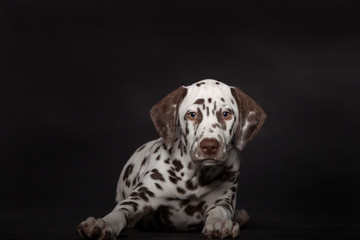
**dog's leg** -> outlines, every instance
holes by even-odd
[[[237,174],[232,175],[230,181],[221,184],[208,195],[206,197],[206,202],[210,204],[206,208],[204,214],[204,227],[202,233],[205,237],[213,239],[214,238],[236,238],[239,234],[240,226],[238,221],[234,217],[236,201],[237,180],[238,172]]]
[[[130,197],[118,203],[111,213],[105,216],[106,217],[96,219],[92,217],[90,217],[83,222],[78,226],[78,231],[79,235],[83,238],[87,238],[103,240],[108,239],[114,239],[126,228],[130,228],[134,226],[141,218],[149,214],[153,211],[158,207],[160,203],[160,199],[157,199],[157,201],[149,201],[149,197],[150,198],[154,197],[154,193],[149,190],[146,186],[137,187],[132,193]]]

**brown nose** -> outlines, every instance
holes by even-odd
[[[205,154],[211,155],[216,153],[219,147],[219,143],[216,139],[212,138],[204,138],[200,143],[200,147]]]

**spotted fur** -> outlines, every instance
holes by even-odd
[[[96,219],[91,217],[82,222],[77,229],[82,238],[103,239],[111,239],[119,235],[124,229],[136,226],[149,227],[169,231],[191,231],[202,228],[202,234],[209,238],[218,238],[237,237],[239,233],[239,227],[247,222],[249,218],[245,210],[236,210],[235,206],[240,164],[238,153],[261,127],[266,117],[264,111],[249,97],[236,87],[230,87],[225,84],[215,80],[204,80],[189,86],[178,88],[156,104],[150,111],[155,127],[162,138],[147,143],[138,148],[125,166],[119,178],[116,197],[117,203],[113,211],[104,217]]]

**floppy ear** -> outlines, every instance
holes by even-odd
[[[237,87],[231,87],[231,92],[236,102],[238,107],[239,117],[239,122],[236,130],[235,137],[235,144],[237,149],[242,150],[245,146],[247,142],[253,138],[260,129],[266,119],[266,115],[262,108],[252,99],[244,93]]]
[[[176,128],[178,124],[178,110],[181,103],[187,93],[187,89],[184,87],[180,87],[169,94],[164,98],[154,105],[150,111],[151,118],[154,124],[156,129],[168,147],[172,145],[175,139],[176,132]]]

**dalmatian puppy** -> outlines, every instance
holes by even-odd
[[[236,87],[231,87],[218,81],[208,79],[186,86],[179,87],[153,106],[150,112],[154,125],[162,138],[146,143],[137,150],[128,161],[121,172],[117,187],[116,196],[117,203],[112,212],[102,218],[89,217],[79,225],[77,229],[79,234],[82,238],[101,239],[115,239],[122,231],[135,225],[169,231],[181,231],[200,230],[206,238],[236,238],[239,234],[239,228],[248,221],[249,217],[245,210],[235,208],[240,164],[238,152],[243,149],[248,141],[258,132],[266,118],[264,111],[256,102]]]

